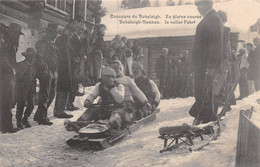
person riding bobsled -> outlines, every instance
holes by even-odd
[[[133,79],[123,74],[123,68],[124,70],[122,63],[118,60],[116,60],[111,63],[111,66],[114,70],[116,72],[116,76],[115,81],[118,83],[123,85],[125,89],[124,100],[125,107],[124,111],[126,111],[129,121],[132,122],[135,120],[137,115],[136,111],[136,105],[133,96],[137,98],[140,101],[141,105],[142,111],[146,112],[146,113],[150,111],[152,108],[151,104],[149,102],[146,97],[140,89],[138,88]]]
[[[88,108],[86,112],[77,120],[80,121],[93,121],[104,120],[108,119],[109,120],[109,124],[112,129],[119,129],[125,127],[123,126],[129,123],[129,122],[127,114],[124,110],[125,106],[123,102],[124,101],[124,97],[125,91],[124,87],[122,84],[118,84],[115,80],[116,73],[115,72],[112,68],[108,67],[104,67],[102,70],[101,82],[97,84],[92,92],[86,99],[84,103],[84,107]],[[100,98],[98,106],[96,106],[92,104],[94,101],[99,95]]]
[[[151,105],[152,105],[152,110],[155,110],[159,104],[160,100],[160,93],[158,88],[156,84],[150,79],[142,73],[143,71],[143,66],[140,62],[134,61],[132,65],[132,70],[134,78],[134,80],[139,89],[143,92],[146,97]],[[142,103],[138,99],[134,97],[136,104],[136,108],[141,110],[142,108]],[[142,117],[147,115],[142,115],[146,113],[143,113],[140,116]]]

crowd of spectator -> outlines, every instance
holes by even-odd
[[[159,89],[161,93],[161,97],[166,98],[173,98],[182,97],[182,98],[195,95],[194,94],[194,77],[191,68],[191,56],[187,50],[182,51],[178,54],[173,51],[168,51],[168,49],[163,47],[161,56],[157,59],[156,66],[156,73],[160,83],[159,85]]]
[[[250,43],[245,44],[243,48],[240,49],[238,55],[237,53],[237,57],[239,62],[240,73],[239,84],[240,95],[238,99],[242,99],[253,93],[260,90],[260,65],[259,67],[260,61],[260,41],[258,37],[255,37],[253,41],[254,44]]]

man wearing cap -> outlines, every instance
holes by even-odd
[[[147,77],[142,74],[143,68],[142,64],[140,62],[134,61],[132,65],[132,68],[134,79],[135,82],[138,87],[144,94],[148,100],[154,110],[159,104],[160,100],[160,93],[156,84],[151,80]],[[135,99],[137,109],[142,109],[142,103],[137,99]],[[147,115],[146,111],[142,111],[144,112],[141,112],[141,117],[145,116]]]
[[[12,115],[11,110],[13,102],[14,83],[15,79],[16,71],[15,72],[16,60],[16,53],[18,49],[19,43],[20,35],[24,35],[22,32],[22,28],[19,24],[15,23],[11,23],[9,27],[7,27],[6,31],[0,33],[0,82],[0,111],[1,117],[0,124],[0,130],[4,133],[8,133],[6,132],[12,133],[16,132],[18,130],[17,128],[13,128],[12,119]]]
[[[223,42],[223,31],[224,27],[222,22],[218,14],[213,8],[213,0],[196,0],[195,3],[199,12],[203,17],[201,21],[198,25],[196,31],[195,40],[193,44],[192,55],[192,59],[195,75],[195,97],[196,101],[192,107],[189,112],[191,116],[195,117],[194,124],[206,123],[210,121],[214,121],[218,119],[216,114],[218,107],[216,101],[213,101],[213,80],[214,76],[220,72],[220,68]]]
[[[58,67],[57,60],[56,47],[54,41],[57,35],[57,28],[58,28],[57,24],[49,23],[47,27],[45,29],[45,36],[36,43],[35,47],[40,56],[36,61],[37,73],[37,77],[39,80],[40,85],[39,96],[38,108],[34,116],[34,120],[38,122],[39,124],[48,125],[52,125],[52,124],[47,117],[47,111],[55,96],[55,92],[57,79],[57,65]]]
[[[34,108],[34,94],[36,90],[36,71],[34,61],[35,63],[36,56],[38,56],[38,54],[35,50],[34,48],[28,48],[27,47],[26,52],[22,52],[22,54],[25,58],[25,60],[17,64],[17,77],[16,82],[17,82],[16,86],[17,96],[17,108],[16,112],[17,126],[19,129],[23,129],[23,126],[27,127],[31,127],[31,126],[28,121],[28,119],[30,116]],[[26,104],[26,109],[24,112],[25,102],[27,105]]]
[[[123,109],[124,94],[125,92],[124,87],[122,84],[118,84],[115,80],[116,75],[114,70],[112,68],[108,67],[104,67],[103,69],[102,67],[101,78],[101,82],[96,85],[94,89],[86,99],[83,105],[89,109],[86,112],[79,120],[80,121],[84,120],[85,121],[89,121],[93,120],[97,121],[100,119],[104,120],[109,118],[109,122],[112,128],[117,129],[122,128],[120,127],[124,126],[127,121],[126,113]],[[100,107],[91,107],[91,106],[94,101],[99,95],[101,98],[100,103]]]
[[[60,36],[56,39],[55,43],[57,47],[57,51],[58,65],[59,63],[58,69],[57,90],[56,88],[57,93],[55,101],[54,112],[54,116],[58,118],[70,118],[74,116],[69,114],[65,113],[65,108],[67,104],[69,96],[69,93],[72,92],[72,71],[71,67],[72,49],[70,42],[70,39],[72,36],[76,31],[76,30],[71,24],[67,24],[64,29],[62,35]]]

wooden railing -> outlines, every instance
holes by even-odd
[[[260,165],[260,130],[250,119],[254,110],[253,106],[251,109],[247,110],[241,110],[240,113],[239,124],[238,131],[237,144],[236,163],[236,167],[259,167]]]

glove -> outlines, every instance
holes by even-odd
[[[84,107],[89,108],[90,107],[92,103],[88,100],[85,100],[84,103]]]

